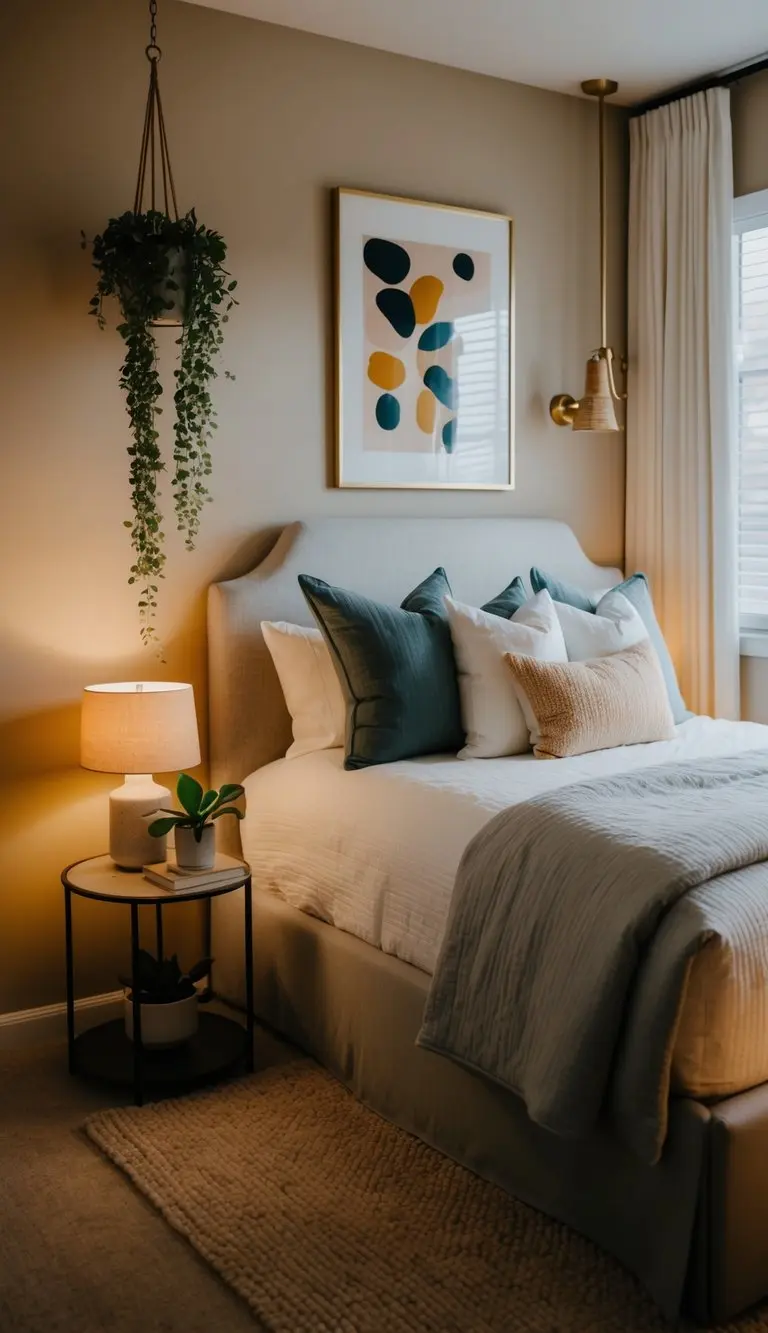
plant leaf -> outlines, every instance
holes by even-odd
[[[202,816],[206,815],[214,808],[220,799],[219,794],[216,790],[209,790],[204,795],[200,804],[198,813]]]
[[[190,981],[194,983],[200,980],[209,973],[212,964],[214,959],[207,957],[200,960],[190,968],[187,974]]]
[[[226,814],[233,814],[240,820],[244,819],[244,814],[238,807],[229,805],[216,810],[211,816],[211,819],[214,820]]]
[[[149,825],[148,831],[151,836],[156,837],[163,837],[175,827],[181,824],[183,821],[181,816],[171,816],[158,819]]]
[[[240,784],[223,784],[220,790],[219,795],[220,799],[229,800],[233,800],[237,799],[244,794],[244,787]]]
[[[177,784],[177,795],[183,808],[189,815],[194,816],[198,815],[203,797],[203,789],[200,783],[186,773],[180,773]]]

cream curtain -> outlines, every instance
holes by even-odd
[[[713,88],[630,121],[629,330],[626,557],[628,571],[644,570],[649,576],[659,619],[678,669],[682,693],[693,711],[728,717],[739,717],[739,656],[736,565],[735,452],[731,290],[732,156],[729,92]]]

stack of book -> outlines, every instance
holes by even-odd
[[[143,866],[143,874],[147,880],[173,894],[193,893],[205,888],[225,887],[242,879],[246,870],[245,863],[219,852],[216,856],[213,868],[201,871],[185,870],[172,861],[167,861]]]

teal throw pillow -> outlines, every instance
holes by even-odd
[[[650,641],[655,649],[663,672],[675,724],[688,720],[693,714],[687,709],[681,694],[674,666],[656,616],[648,580],[645,574],[637,572],[610,590],[622,593],[635,607],[646,627]],[[530,572],[531,583],[535,593],[546,589],[554,600],[568,604],[582,610],[599,613],[600,598],[592,597],[579,588],[554,578],[534,566]]]
[[[443,598],[452,592],[444,570],[439,567],[405,598],[400,608],[388,606],[306,575],[300,575],[298,582],[329,648],[347,700],[348,708],[345,768],[356,769],[430,753],[456,753],[465,743],[453,647]],[[484,609],[508,618],[526,599],[522,580],[516,579]]]
[[[522,579],[518,575],[499,595],[483,605],[482,609],[486,612],[508,619],[529,600],[529,594]]]

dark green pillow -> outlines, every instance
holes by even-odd
[[[522,607],[529,598],[529,594],[522,579],[517,575],[503,592],[489,602],[483,605],[482,610],[488,613],[497,615],[508,620],[518,610]]]
[[[596,600],[574,585],[557,579],[536,567],[532,567],[530,571],[531,586],[535,595],[544,590],[549,592],[552,599],[565,604],[587,612],[595,612]]]
[[[438,568],[405,598],[400,608],[390,607],[307,575],[299,575],[299,585],[325,638],[348,701],[347,737],[345,768],[354,769],[432,753],[456,753],[465,743],[455,662],[444,598],[452,593],[444,569]],[[522,580],[516,579],[484,609],[509,617],[526,598]]]

